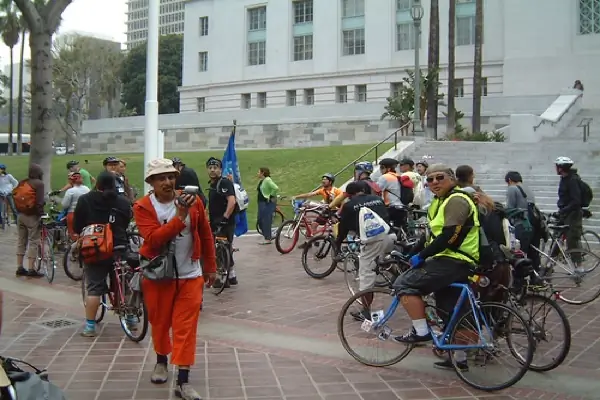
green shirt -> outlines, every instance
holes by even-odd
[[[93,189],[92,184],[91,178],[91,174],[86,170],[82,168],[79,171],[82,177],[82,181],[84,186],[88,187],[89,189]]]
[[[264,178],[260,186],[260,190],[263,196],[267,199],[277,196],[277,194],[279,190],[278,186],[276,185],[270,177],[265,177],[267,178]]]

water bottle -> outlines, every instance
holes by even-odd
[[[352,237],[349,233],[346,240],[349,242],[348,247],[350,251],[354,251],[353,252],[358,250],[358,246],[357,243],[354,242],[354,237]]]
[[[517,248],[517,244],[518,240],[516,238],[515,232],[515,228],[511,225],[509,225],[509,241],[510,249],[513,251],[520,250]],[[520,249],[520,244],[519,247]]]

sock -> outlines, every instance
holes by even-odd
[[[168,357],[165,355],[163,355],[157,354],[157,364],[164,364],[164,365],[168,364]]]
[[[181,369],[181,367],[178,371],[177,384],[180,385],[188,383],[189,375],[189,370],[187,369]]]
[[[467,361],[467,356],[466,352],[461,350],[456,350],[458,351],[454,351],[454,357],[456,361],[461,363]]]
[[[95,329],[96,324],[95,320],[90,320],[86,319],[86,328],[89,329]]]
[[[421,319],[417,320],[413,320],[412,323],[417,335],[420,336],[424,336],[428,334],[429,332],[427,321],[426,319]]]
[[[229,275],[229,279],[231,279],[236,278],[236,274],[235,269],[232,268],[230,271]]]

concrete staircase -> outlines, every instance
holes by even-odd
[[[444,163],[455,169],[458,165],[465,164],[472,166],[475,171],[477,184],[497,201],[505,202],[506,184],[503,179],[507,171],[512,170],[518,171],[522,174],[525,184],[533,189],[538,206],[544,211],[550,212],[556,211],[557,193],[559,178],[555,173],[554,160],[559,156],[568,156],[574,160],[581,176],[591,187],[596,197],[591,206],[593,217],[584,221],[585,226],[600,233],[600,130],[593,124],[590,130],[592,135],[587,143],[583,143],[581,129],[576,127],[583,117],[588,115],[593,116],[598,115],[594,122],[600,126],[600,111],[583,110],[563,135],[534,144],[432,141],[416,143],[397,157],[410,156],[415,162],[424,158],[430,163]]]

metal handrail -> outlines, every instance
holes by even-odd
[[[544,119],[541,120],[539,124],[533,127],[534,132],[543,124],[547,122],[550,122],[552,127],[562,119],[562,118],[571,108],[577,101],[578,98],[582,96],[582,94],[579,94],[576,100],[570,104],[569,105],[566,110],[563,111],[557,119],[556,121],[552,121]]]
[[[375,149],[375,163],[378,159],[378,152],[377,150],[379,146],[385,143],[393,136],[394,138],[394,150],[397,150],[397,145],[398,141],[397,137],[399,132],[403,129],[409,126],[413,122],[408,122],[377,143],[351,162],[347,164],[341,169],[333,175],[336,177],[355,165],[359,161],[369,154]],[[318,189],[322,186],[319,185],[312,190],[313,191]]]
[[[587,140],[589,137],[589,129],[590,125],[593,120],[593,118],[584,118],[578,123],[577,127],[583,128],[583,142],[587,142]]]

